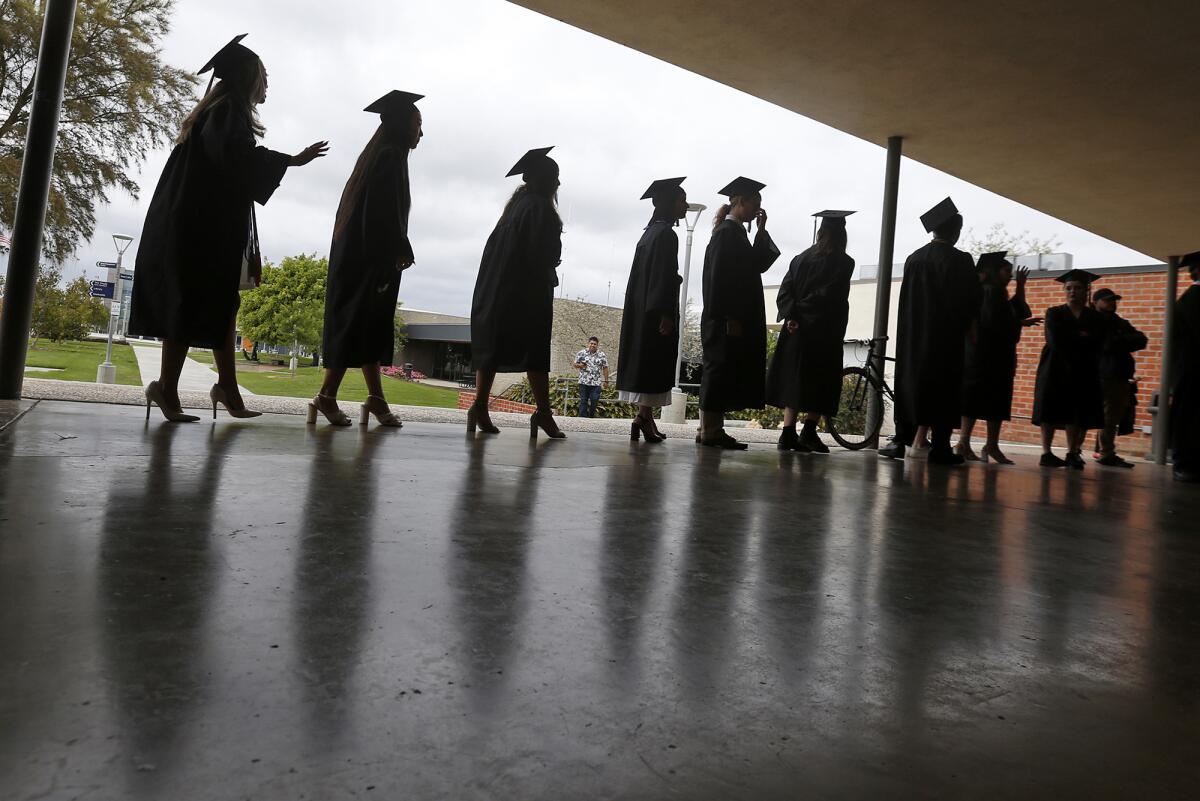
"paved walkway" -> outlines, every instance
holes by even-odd
[[[206,396],[216,380],[216,374],[214,369],[189,357],[185,360],[179,383],[179,392],[202,392]],[[134,346],[132,346],[144,384],[148,384],[152,380],[160,373],[162,351],[161,347]],[[240,390],[244,397],[254,394],[239,384]]]
[[[172,425],[117,405],[40,402],[0,436],[0,798],[194,801],[600,799],[713,801],[937,799],[943,801],[1195,799],[1200,651],[1200,494],[1162,469],[1045,471],[1027,454],[1010,467],[977,464],[954,470],[842,451],[826,456],[779,453],[768,443],[737,454],[698,448],[685,438],[651,446],[582,431],[558,443],[513,432],[467,438],[459,426],[408,423],[403,429],[310,427],[287,416]]]

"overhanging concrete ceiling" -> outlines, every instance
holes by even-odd
[[[1200,177],[1200,60],[1193,39],[1200,30],[1200,0],[890,0],[768,0],[741,4],[720,0],[515,0],[516,3],[756,96],[881,146],[891,134],[904,136],[904,155],[1140,251],[1163,259],[1200,248],[1191,184]]]

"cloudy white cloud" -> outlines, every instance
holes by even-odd
[[[822,208],[859,208],[849,227],[850,253],[863,265],[877,262],[884,150],[783,109],[501,0],[440,0],[436,3],[359,0],[352,4],[295,3],[282,0],[178,0],[173,31],[164,45],[164,57],[172,64],[195,69],[235,33],[250,32],[245,43],[261,54],[272,77],[268,101],[261,109],[269,147],[294,152],[318,138],[332,141],[328,158],[291,171],[259,219],[265,254],[273,260],[298,252],[327,253],[332,221],[343,183],[378,119],[359,110],[391,87],[422,93],[426,137],[410,160],[414,202],[410,230],[418,262],[405,276],[400,296],[408,307],[467,313],[481,249],[515,180],[502,176],[527,148],[552,145],[562,171],[561,209],[566,220],[562,270],[566,295],[596,302],[620,303],[633,249],[648,215],[648,203],[637,199],[651,179],[686,174],[690,199],[716,207],[715,191],[739,174],[767,182],[764,198],[773,235],[787,257],[803,249],[811,239],[811,213]],[[907,159],[902,166],[896,251],[898,260],[926,240],[917,216],[944,196],[953,195],[970,227],[982,232],[996,222],[1039,236],[1057,236],[1080,267],[1149,263],[1155,260]],[[80,249],[67,272],[97,275],[94,261],[112,259],[111,232],[137,235],[166,154],[155,152],[142,169],[140,200],[121,198],[100,212],[96,239]],[[707,213],[697,230],[695,265],[701,260],[708,229]],[[783,258],[765,278],[780,278],[788,260]]]

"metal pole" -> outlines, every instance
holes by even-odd
[[[63,91],[70,51],[76,4],[76,0],[47,0],[35,77],[25,150],[13,224],[12,246],[10,251],[5,288],[4,313],[0,317],[0,399],[18,399],[21,395],[33,304]]]
[[[1179,266],[1180,256],[1171,256],[1168,260],[1166,280],[1165,306],[1163,320],[1163,341],[1160,372],[1160,384],[1152,432],[1152,454],[1154,462],[1161,465],[1166,465],[1169,448],[1170,432],[1170,392],[1173,381],[1172,364],[1174,356],[1172,343],[1175,318]]]
[[[873,337],[887,337],[889,320],[897,204],[902,144],[902,136],[890,136],[888,140],[883,199],[877,282],[876,304]],[[876,392],[869,398],[868,413],[868,423],[872,431],[883,415],[882,393]],[[875,350],[879,375],[884,375],[887,342],[880,342]]]
[[[680,315],[677,348],[677,357],[675,366],[676,390],[683,393],[680,377],[682,362],[684,329],[686,321],[686,314],[690,273],[690,265],[693,243],[694,230],[706,206],[699,204],[689,204],[689,211],[695,211],[697,216],[689,222],[685,214],[684,221],[687,231],[685,250],[685,261],[681,287],[680,304]]]

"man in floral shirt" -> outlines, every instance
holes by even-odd
[[[599,342],[597,337],[591,336],[588,341],[586,348],[578,352],[573,366],[580,370],[579,377],[580,398],[578,416],[590,418],[594,416],[596,407],[600,397],[602,387],[608,387],[608,362],[605,353],[599,350]]]

